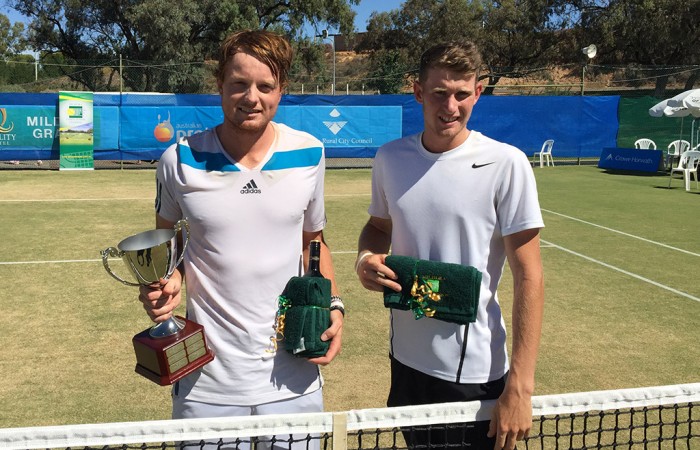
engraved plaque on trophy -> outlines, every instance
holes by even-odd
[[[169,385],[203,366],[214,359],[214,354],[208,347],[203,327],[197,323],[179,316],[174,316],[169,319],[139,333],[132,340],[137,360],[135,371],[139,374],[160,385]],[[101,252],[104,267],[111,276],[124,284],[132,286],[148,286],[170,277],[176,268],[182,261],[189,238],[189,227],[186,220],[182,219],[176,223],[173,229],[159,229],[146,231],[124,239],[115,247],[107,248]],[[108,257],[121,258],[136,282],[127,281],[113,272],[109,265]],[[182,247],[178,258],[177,238],[179,233],[183,234]]]

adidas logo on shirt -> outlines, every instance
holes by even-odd
[[[241,190],[240,193],[243,194],[259,194],[262,192],[261,191],[257,186],[254,180],[251,179]]]

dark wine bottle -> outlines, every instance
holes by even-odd
[[[312,240],[309,245],[309,257],[308,268],[303,277],[319,277],[324,278],[320,270],[320,259],[321,245],[320,241],[316,240]]]

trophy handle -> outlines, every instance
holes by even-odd
[[[109,265],[108,259],[111,255],[111,257],[122,257],[122,253],[116,247],[110,247],[100,252],[102,255],[103,264],[107,272],[114,278],[122,283],[126,285],[133,286],[141,286],[137,283],[133,283],[123,279],[114,273],[111,269]]]
[[[167,274],[164,278],[168,279],[173,273],[176,268],[180,265],[184,258],[185,253],[188,243],[190,235],[189,225],[186,218],[184,219],[180,219],[174,226],[176,236],[178,232],[182,233],[183,237],[183,244],[181,252],[179,257],[169,270]]]

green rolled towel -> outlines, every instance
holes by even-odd
[[[426,316],[452,323],[467,324],[476,320],[482,275],[476,268],[459,264],[422,260],[405,256],[391,255],[386,258],[385,264],[393,270],[398,276],[397,282],[401,285],[402,289],[400,293],[385,287],[384,294],[384,301],[385,307],[413,311],[416,319]]]
[[[329,279],[318,277],[291,277],[281,295],[285,297],[291,302],[292,306],[316,306],[324,308],[329,308],[330,304],[331,290],[331,283]]]
[[[286,312],[285,317],[284,345],[286,350],[296,356],[309,358],[322,356],[327,353],[330,343],[329,341],[321,341],[320,336],[328,327],[330,323],[330,310],[313,306],[290,307]]]
[[[330,312],[331,284],[330,280],[320,277],[291,277],[278,299],[279,303],[276,341],[283,338],[285,350],[296,356],[303,357],[316,357],[325,355],[330,345],[329,341],[321,341],[320,336],[330,326]]]

